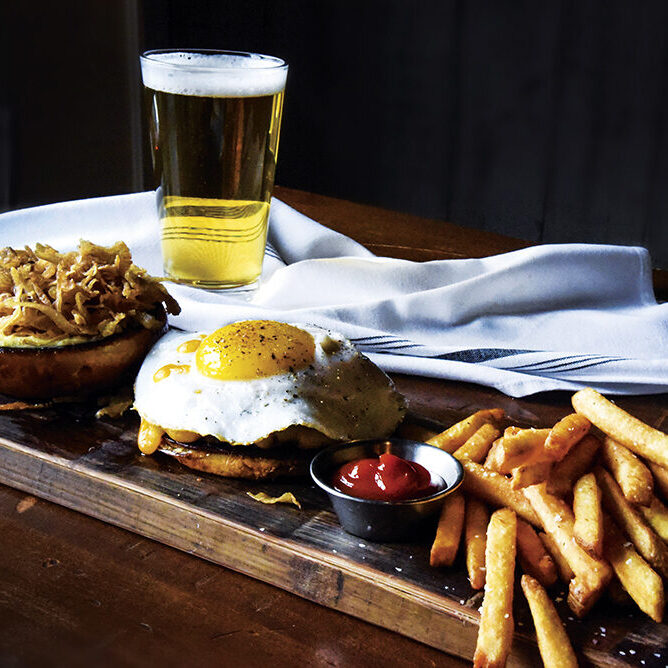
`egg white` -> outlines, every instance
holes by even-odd
[[[204,376],[195,365],[195,353],[178,352],[177,348],[183,343],[205,335],[172,331],[157,342],[144,361],[135,383],[135,408],[144,420],[168,430],[185,430],[233,444],[251,444],[293,425],[309,426],[335,441],[389,436],[405,413],[404,401],[387,376],[341,335],[310,326],[297,325],[313,336],[315,343],[315,360],[310,366],[298,370],[250,380],[220,380]],[[188,373],[172,373],[156,382],[153,375],[167,364],[190,366]]]

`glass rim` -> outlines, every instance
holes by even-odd
[[[153,49],[145,51],[140,55],[140,60],[147,61],[153,66],[163,67],[167,69],[186,69],[205,72],[216,71],[237,71],[242,68],[231,66],[209,66],[195,65],[187,63],[167,62],[161,59],[151,57],[158,55],[179,53],[201,55],[222,55],[239,56],[247,58],[252,58],[263,63],[263,66],[242,69],[263,70],[288,69],[287,63],[279,57],[253,52],[230,50],[186,48],[170,48],[166,49]]]

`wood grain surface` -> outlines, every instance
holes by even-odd
[[[308,482],[258,484],[199,475],[159,455],[152,458],[141,457],[136,447],[136,416],[115,420],[95,420],[92,405],[42,410],[37,420],[28,412],[0,416],[0,463],[0,481],[262,580],[319,603],[343,611],[459,655],[470,656],[475,645],[475,625],[480,597],[469,591],[461,568],[445,581],[440,572],[426,567],[429,535],[413,543],[401,545],[372,544],[342,532],[325,497]],[[265,506],[249,498],[247,491],[264,491],[273,496],[285,490],[293,491],[304,505],[301,511],[288,506]],[[521,657],[522,638],[516,650]]]
[[[325,496],[307,481],[260,483],[221,479],[193,472],[162,456],[142,457],[136,447],[137,418],[133,415],[114,420],[94,418],[95,405],[81,404],[0,415],[0,481],[12,486],[290,591],[297,595],[392,630],[458,656],[471,657],[475,644],[481,594],[470,589],[461,562],[452,569],[432,569],[427,565],[431,531],[405,544],[376,544],[342,532]],[[559,608],[573,642],[595,665],[610,665],[610,653],[648,660],[668,644],[668,626],[655,624],[634,611],[600,606],[584,621],[575,620],[565,605],[563,591]],[[438,406],[424,406],[434,400],[434,394],[421,395],[416,379],[397,377],[398,386],[412,401],[413,408],[428,409],[447,424],[478,407],[497,405],[492,396],[464,398],[461,385],[452,386],[452,395],[438,393]],[[510,665],[534,665],[538,658],[532,645],[531,621],[518,596],[516,636]],[[303,504],[302,511],[286,505],[266,507],[249,498],[247,491],[263,491],[273,496],[291,490]],[[533,417],[526,411],[514,413],[526,424],[547,424],[547,413],[557,418],[568,410],[559,399],[551,407],[541,404]],[[648,418],[655,425],[659,419],[653,407]]]

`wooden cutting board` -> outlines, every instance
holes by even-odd
[[[52,409],[0,413],[0,482],[90,515],[282,588],[310,600],[385,627],[455,655],[470,658],[474,652],[482,594],[470,589],[461,558],[452,569],[431,569],[428,564],[430,533],[403,544],[376,544],[342,532],[324,494],[309,482],[256,483],[224,479],[191,471],[164,456],[142,457],[136,447],[137,418],[133,414],[117,419],[95,419],[92,405],[61,405]],[[576,620],[565,605],[565,591],[555,592],[561,617],[576,648],[597,666],[668,664],[668,626],[655,624],[636,609],[599,604],[585,620]],[[510,666],[540,666],[528,609],[518,588],[516,595],[516,634]],[[260,490],[274,496],[289,490],[302,502],[302,510],[286,505],[265,506],[247,496]]]

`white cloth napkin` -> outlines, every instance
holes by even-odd
[[[497,388],[508,395],[519,397],[546,390],[592,387],[613,395],[668,392],[668,304],[658,305],[653,295],[649,255],[643,248],[577,244],[539,246],[482,259],[448,260],[420,263],[377,257],[356,242],[322,226],[274,198],[271,208],[269,237],[261,287],[250,301],[170,283],[168,288],[184,310],[170,323],[185,330],[212,330],[236,319],[260,318],[315,324],[343,333],[384,370],[477,383]],[[18,246],[41,241],[61,250],[73,248],[81,237],[106,245],[122,239],[130,246],[136,263],[155,275],[162,275],[155,192],[150,192],[54,204],[0,215],[0,244]]]

